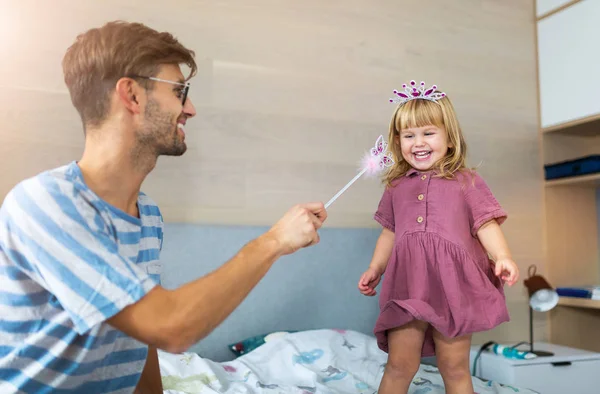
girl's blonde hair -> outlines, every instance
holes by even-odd
[[[384,175],[383,180],[386,185],[391,185],[392,181],[404,175],[410,170],[411,166],[403,159],[400,144],[400,131],[407,128],[423,127],[429,125],[434,125],[446,131],[450,145],[446,156],[434,164],[433,168],[440,177],[452,179],[457,171],[466,170],[466,160],[467,148],[458,119],[450,99],[446,96],[434,102],[423,99],[415,99],[399,105],[394,112],[390,123],[388,141],[389,149],[396,163]]]

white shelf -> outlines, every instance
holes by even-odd
[[[595,309],[600,309],[600,300],[596,300],[584,298],[572,297],[564,297],[560,296],[558,305],[575,307]]]
[[[549,180],[545,182],[546,187],[551,187],[569,185],[575,185],[577,186],[595,188],[600,187],[600,173],[594,173],[596,174],[585,175],[570,177]]]
[[[549,133],[581,136],[588,137],[600,136],[600,114],[598,114],[576,120],[548,127],[542,129],[543,133]]]

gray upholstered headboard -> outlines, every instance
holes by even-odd
[[[204,357],[217,361],[226,361],[235,357],[226,345],[252,336],[280,330],[301,330],[321,328],[341,328],[350,329],[372,335],[373,326],[378,314],[378,296],[366,297],[359,293],[357,286],[358,279],[369,264],[380,229],[346,229],[324,228],[320,230],[321,242],[317,245],[280,259],[240,306],[215,330],[191,349]],[[162,283],[167,288],[174,288],[215,269],[235,254],[245,243],[266,231],[267,227],[214,226],[166,224],[162,257],[163,268]]]

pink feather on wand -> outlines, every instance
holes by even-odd
[[[361,160],[361,171],[325,204],[326,209],[358,179],[365,174],[372,177],[377,175],[394,164],[393,160],[387,151],[387,143],[383,140],[383,136],[380,135],[377,140],[374,147],[368,152],[366,152]]]
[[[373,177],[379,174],[383,170],[380,164],[381,158],[374,156],[368,152],[363,155],[361,162],[361,169],[365,169],[364,174],[367,176]]]

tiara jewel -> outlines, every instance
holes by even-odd
[[[420,85],[417,86],[416,82],[412,79],[408,85],[403,83],[404,92],[396,90],[393,91],[397,97],[391,98],[389,101],[393,103],[403,104],[409,101],[417,99],[424,99],[435,102],[440,99],[446,96],[446,94],[442,92],[436,92],[437,86],[433,85],[428,89],[425,88],[425,82],[421,81]]]

